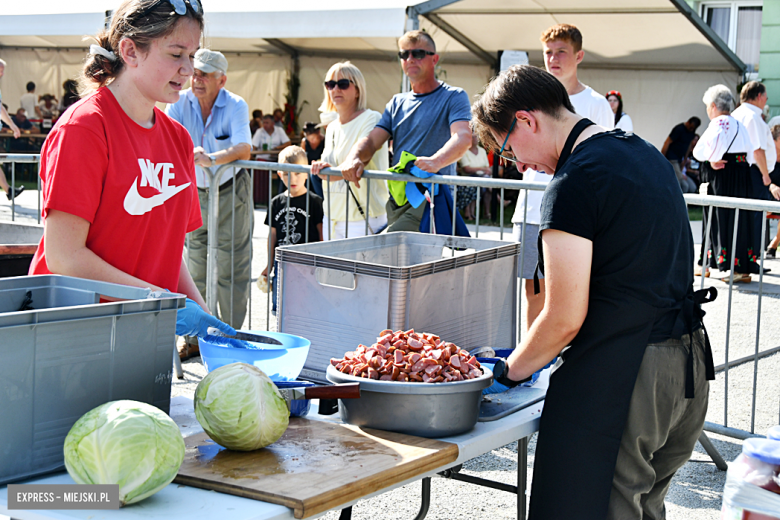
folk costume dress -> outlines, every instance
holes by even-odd
[[[752,198],[752,190],[750,166],[753,162],[752,147],[748,133],[739,121],[729,115],[723,115],[713,119],[693,150],[694,157],[702,163],[702,180],[709,183],[707,194],[712,195],[743,198]],[[722,271],[731,271],[733,235],[735,226],[735,209],[714,208],[710,232],[709,247],[706,252],[707,266]],[[760,252],[755,249],[754,228],[747,212],[741,211],[737,223],[737,237],[734,258],[734,272],[746,274],[759,273],[759,267],[757,262]],[[711,163],[725,159],[726,163],[722,169],[713,169]],[[700,266],[705,255],[704,247],[706,237],[702,237],[702,247],[698,262]],[[703,234],[707,232],[707,212],[704,213]]]

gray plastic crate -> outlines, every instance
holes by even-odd
[[[108,401],[130,399],[151,404],[168,413],[177,308],[184,306],[185,296],[169,293],[158,299],[149,299],[150,290],[56,275],[44,275],[0,279],[0,485],[63,469],[63,442],[72,425],[86,412]],[[27,291],[31,292],[33,310],[19,311]],[[101,295],[125,301],[99,304]]]
[[[518,259],[521,249],[518,243],[405,232],[281,247],[276,250],[278,266],[280,270],[278,313],[280,331],[305,337],[313,342],[301,377],[325,382],[325,371],[331,357],[341,357],[361,343],[370,345],[384,328],[433,332],[465,349],[481,346],[512,349],[516,343],[516,300]]]

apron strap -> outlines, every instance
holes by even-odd
[[[595,124],[594,122],[586,118],[581,119],[575,124],[567,138],[558,160],[555,171],[557,173],[568,159],[573,149],[575,142],[582,132],[588,127]]]
[[[568,136],[560,155],[555,171],[557,173],[569,158],[576,140],[585,129],[595,123],[585,117],[576,123]],[[542,242],[541,229],[537,239],[538,259],[534,274],[534,295],[540,294],[540,285],[538,273],[544,274],[544,263]]]
[[[693,292],[692,297],[686,298],[683,304],[683,312],[687,330],[689,337],[689,350],[686,365],[685,398],[690,399],[695,397],[694,386],[694,342],[693,335],[696,325],[701,324],[701,328],[704,336],[705,374],[706,379],[710,381],[715,379],[714,364],[711,345],[703,320],[705,313],[700,306],[704,303],[708,303],[717,299],[717,290],[713,287]]]

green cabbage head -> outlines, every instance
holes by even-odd
[[[64,457],[66,468],[71,477],[79,484],[119,484],[119,503],[123,506],[140,501],[152,495],[170,483],[176,475],[185,455],[185,445],[178,427],[170,417],[156,407],[144,403],[128,400],[108,402],[88,412],[75,423],[66,437],[64,444]]]
[[[232,450],[243,451],[257,450],[273,443],[279,439],[287,429],[289,421],[289,411],[286,403],[273,382],[257,367],[243,363],[233,363],[214,370],[201,380],[195,392],[194,405],[196,418],[207,434],[218,444]]]

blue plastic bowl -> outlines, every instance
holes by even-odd
[[[209,372],[228,364],[240,362],[256,366],[274,381],[294,381],[300,373],[307,358],[311,342],[303,337],[282,333],[257,330],[251,332],[271,337],[280,341],[283,345],[272,345],[257,343],[249,343],[255,348],[237,348],[213,344],[200,337],[199,344],[202,361]]]
[[[290,417],[304,417],[310,410],[311,403],[309,399],[300,399],[296,400],[292,400],[290,407]],[[276,386],[281,389],[283,388],[306,387],[315,386],[315,384],[311,382],[298,380],[298,381],[275,382]]]

